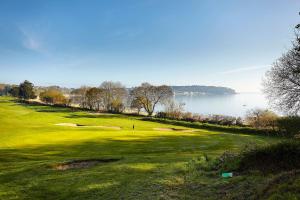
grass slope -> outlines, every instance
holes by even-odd
[[[232,134],[198,129],[194,132],[173,131],[169,130],[165,131],[153,130],[157,128],[166,128],[187,129],[182,127],[146,121],[142,121],[140,117],[131,117],[123,115],[109,114],[103,114],[97,115],[86,112],[72,112],[66,108],[58,108],[43,106],[24,105],[13,102],[10,98],[0,97],[0,199],[132,199],[183,199],[188,198],[195,199],[200,198],[201,191],[196,192],[195,196],[185,189],[185,174],[187,169],[186,165],[188,161],[202,153],[206,153],[211,157],[217,156],[226,150],[238,150],[247,143],[252,142],[259,144],[275,143],[279,139],[260,136]],[[93,159],[122,158],[118,162],[100,164],[90,168],[61,171],[54,170],[51,166],[61,162],[79,159]],[[110,129],[102,127],[77,127],[57,126],[56,123],[74,123],[93,126],[120,126],[121,130]],[[212,182],[206,178],[200,180],[203,184]],[[134,123],[135,131],[131,131]]]

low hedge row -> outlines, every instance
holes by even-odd
[[[250,134],[258,135],[271,136],[276,136],[274,137],[281,136],[278,131],[262,129],[257,129],[250,127],[232,126],[228,126],[212,124],[197,122],[191,122],[176,120],[164,119],[160,118],[146,117],[145,117],[141,120],[148,121],[158,122],[160,123],[173,125],[189,127],[190,128],[203,129],[215,131],[219,131],[231,133]]]

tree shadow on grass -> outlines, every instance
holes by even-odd
[[[31,109],[37,112],[41,112],[60,113],[64,113],[73,112],[73,110],[71,108],[67,107],[58,107],[49,105],[35,104],[31,104],[19,102],[14,102],[16,103],[11,106],[20,105],[27,108]]]
[[[103,119],[120,118],[128,118],[128,117],[120,115],[120,114],[103,113],[87,113],[84,112],[80,113],[74,113],[67,116],[65,117],[68,118],[76,119],[81,118],[94,118],[98,119],[97,118]]]

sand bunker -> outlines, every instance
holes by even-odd
[[[186,132],[194,132],[198,130],[186,129],[171,128],[153,128],[154,130],[161,131],[171,131]]]
[[[76,127],[87,127],[102,128],[113,129],[117,130],[121,130],[121,127],[115,126],[94,126],[86,125],[71,123],[57,123],[59,124],[54,124],[60,126]]]
[[[121,159],[117,159],[116,158],[112,159],[98,159],[80,160],[76,160],[63,163],[57,164],[53,167],[54,169],[62,171],[70,169],[77,169],[88,168],[96,165],[102,163],[107,163],[119,161]]]
[[[76,127],[79,125],[72,123],[59,123],[54,125],[63,126]]]

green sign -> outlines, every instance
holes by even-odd
[[[233,173],[231,172],[224,172],[223,174],[222,172],[222,177],[225,178],[233,177]]]

